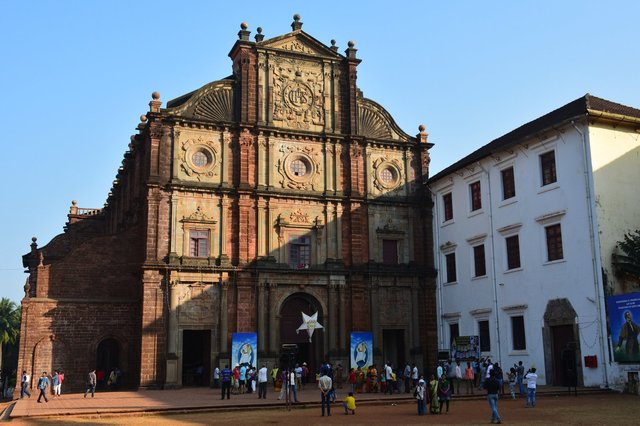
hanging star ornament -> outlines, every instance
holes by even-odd
[[[312,340],[312,336],[316,328],[317,329],[321,329],[324,327],[317,321],[318,312],[310,316],[305,314],[304,312],[301,312],[303,321],[300,327],[296,331],[297,334],[301,330],[306,330],[309,336],[309,342],[313,341]]]

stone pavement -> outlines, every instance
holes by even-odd
[[[277,400],[278,395],[270,385],[266,399],[258,399],[256,394],[231,395],[231,399],[220,400],[220,389],[200,388],[188,388],[169,390],[151,390],[104,392],[96,392],[95,398],[86,397],[81,393],[64,394],[59,398],[49,397],[49,402],[37,403],[37,392],[32,392],[32,397],[16,401],[9,417],[14,418],[43,417],[74,415],[124,415],[134,413],[156,413],[160,412],[233,410],[251,408],[280,408],[285,406],[284,401]],[[375,393],[363,393],[355,395],[359,405],[397,403],[405,403],[413,400],[412,395],[407,393],[390,395]],[[314,384],[308,384],[305,389],[298,392],[299,403],[292,405],[303,407],[317,406],[320,402],[319,392]],[[566,388],[540,386],[537,393],[541,397],[548,395],[569,395]],[[455,399],[485,398],[485,392],[475,390],[475,395],[454,395]],[[590,388],[578,388],[578,395],[588,393],[603,392],[606,390]],[[348,392],[347,386],[337,390],[337,399],[340,403]]]

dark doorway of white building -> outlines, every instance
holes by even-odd
[[[383,329],[383,362],[390,362],[394,370],[402,371],[405,364],[405,348],[404,329]]]
[[[573,325],[557,325],[552,327],[553,351],[554,386],[568,386],[570,379],[567,374],[568,363],[572,358],[575,358],[575,340],[573,328]]]
[[[182,367],[182,382],[183,386],[208,386],[210,382],[211,370],[210,354],[211,350],[211,330],[183,330]]]
[[[101,388],[105,386],[108,378],[111,371],[117,367],[120,368],[120,346],[117,340],[109,338],[101,341],[97,348],[96,369],[96,373],[97,377],[102,377],[102,380],[97,383],[97,387]]]

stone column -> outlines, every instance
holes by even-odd
[[[276,304],[277,290],[277,284],[272,282],[269,285],[269,308],[268,312],[269,322],[269,352],[272,354],[278,354],[277,339],[277,308]]]
[[[227,252],[228,234],[227,236],[228,222],[228,216],[230,201],[227,195],[223,194],[220,200],[220,243],[220,259],[221,263],[226,263],[229,258]]]
[[[337,255],[336,226],[337,228],[336,205],[332,203],[325,206],[327,237],[326,235],[327,243],[327,257],[330,259],[336,259]]]
[[[419,283],[414,279],[412,283],[410,294],[412,303],[411,308],[412,313],[411,317],[409,321],[412,326],[411,332],[412,336],[412,341],[409,345],[410,348],[420,346],[420,331],[418,326],[419,322]]]
[[[336,182],[335,187],[338,192],[343,193],[344,191],[341,174],[342,168],[342,149],[343,151],[342,145],[336,143],[335,158],[334,156],[335,162],[335,170]]]
[[[258,207],[257,239],[258,251],[258,257],[265,257],[268,255],[267,248],[267,242],[268,240],[266,234],[266,210],[267,202],[263,199],[259,199],[257,203]]]
[[[220,322],[219,320],[220,328],[220,352],[229,354],[228,339],[228,306],[227,302],[228,292],[228,286],[227,277],[224,277],[220,284],[221,285],[220,298]]]
[[[326,165],[325,169],[326,177],[326,187],[325,189],[328,194],[333,194],[335,191],[335,163],[334,159],[335,155],[335,143],[329,139],[329,140],[325,142],[325,153]]]
[[[342,225],[343,207],[341,204],[337,204],[336,211],[336,218],[335,222],[336,226],[336,243],[337,259],[343,259],[342,248]]]
[[[327,302],[328,308],[328,319],[327,321],[328,341],[329,347],[327,352],[332,353],[336,350],[336,336],[337,332],[336,313],[336,285],[330,278],[330,282],[328,288],[328,298]]]
[[[224,184],[231,181],[228,172],[231,161],[231,135],[228,133],[228,129],[225,128],[222,134],[221,153],[221,161],[220,184]]]
[[[379,284],[377,278],[369,278],[375,281],[371,283],[370,288],[371,318],[370,317],[371,324],[371,328],[373,332],[374,346],[374,352],[377,352],[381,354],[382,350],[382,335],[381,331],[379,327],[380,305],[379,300]]]
[[[264,353],[266,345],[265,345],[267,337],[266,338],[264,317],[265,311],[265,286],[269,284],[258,281],[258,298],[257,315],[258,337],[258,347],[259,353]]]
[[[338,345],[341,354],[346,353],[345,349],[350,346],[347,343],[347,333],[345,319],[346,303],[346,299],[345,295],[346,287],[343,281],[338,286],[338,298],[339,320],[339,341]]]
[[[177,334],[178,324],[177,313],[179,294],[179,285],[174,281],[170,282],[168,287],[170,295],[169,294],[170,300],[169,320],[168,329],[168,354],[177,354]]]

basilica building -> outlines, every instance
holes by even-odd
[[[121,369],[123,386],[161,388],[209,384],[213,368],[230,363],[232,333],[256,332],[258,363],[277,363],[283,344],[297,344],[297,362],[307,362],[313,373],[325,358],[349,368],[351,332],[372,332],[374,363],[391,362],[394,367],[415,362],[421,370],[436,365],[437,341],[431,198],[426,191],[430,145],[423,125],[415,137],[403,132],[382,105],[365,97],[357,85],[359,59],[353,41],[341,52],[333,39],[327,46],[303,31],[300,17],[295,15],[291,32],[268,39],[259,27],[253,37],[244,22],[229,53],[232,74],[165,103],[156,91],[127,148],[103,209],[87,209],[72,203],[64,232],[41,247],[35,238],[23,262],[29,273],[23,301],[19,368],[36,377],[43,371],[64,370],[68,388],[80,388],[89,370]],[[312,335],[297,333],[303,314],[314,315],[323,327]]]

